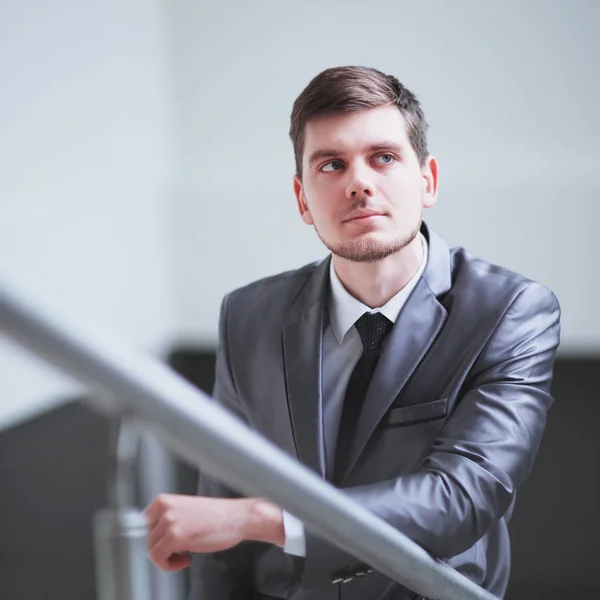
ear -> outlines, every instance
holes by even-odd
[[[301,179],[298,175],[295,175],[293,181],[294,192],[296,197],[298,209],[301,217],[304,222],[309,225],[313,225],[314,223],[307,204]]]
[[[422,168],[423,188],[423,204],[424,208],[429,208],[435,205],[437,200],[439,177],[438,163],[433,156],[429,156]]]

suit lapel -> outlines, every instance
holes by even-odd
[[[297,452],[301,463],[322,476],[325,474],[325,458],[322,404],[322,340],[323,322],[326,300],[329,264],[331,260],[327,259],[317,266],[298,295],[294,303],[289,321],[283,331],[283,351],[288,402]]]
[[[422,230],[428,241],[428,262],[422,277],[411,294],[397,319],[376,369],[367,393],[350,450],[350,457],[344,479],[346,479],[359,458],[373,432],[410,377],[424,357],[445,322],[447,312],[437,298],[450,289],[451,281],[449,250],[443,241],[423,224]]]

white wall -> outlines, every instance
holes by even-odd
[[[0,7],[0,256],[49,292],[118,333],[143,350],[159,353],[174,341],[215,344],[219,302],[226,291],[262,276],[298,266],[325,255],[322,245],[296,215],[291,183],[294,156],[287,135],[292,102],[312,76],[324,68],[341,64],[367,64],[395,74],[421,97],[431,126],[430,145],[442,164],[441,200],[427,220],[450,241],[546,283],[556,291],[563,305],[563,353],[600,352],[600,317],[595,305],[600,289],[594,233],[600,216],[599,81],[595,60],[600,50],[593,26],[600,20],[599,2],[549,3],[544,1],[484,3],[474,0],[441,2],[326,0],[290,4],[276,0],[226,4],[171,0],[88,3],[29,0]],[[54,405],[78,390],[73,384],[0,337],[0,429]]]
[[[594,26],[600,21],[600,2],[549,3],[544,0],[485,3],[474,0],[447,2],[314,0],[291,4],[274,0],[232,4],[174,0],[169,3],[173,71],[175,75],[180,171],[175,197],[174,241],[178,339],[212,344],[215,340],[219,301],[225,292],[255,278],[302,265],[325,254],[315,235],[296,216],[292,190],[293,156],[287,135],[291,105],[306,83],[323,68],[344,64],[366,64],[394,74],[421,97],[431,129],[430,147],[441,163],[442,183],[439,203],[427,219],[450,242],[544,282],[554,289],[563,305],[563,353],[600,352],[600,319],[596,304],[600,294],[599,255],[594,234],[600,218],[599,79],[597,65],[600,47]]]
[[[168,75],[165,62],[165,23],[160,0],[93,3],[65,0],[49,3],[42,0],[3,3],[0,16],[0,205],[0,256],[44,290],[118,333],[135,346],[151,352],[160,352],[169,343],[172,330],[172,289],[167,262],[169,258],[166,224],[169,215],[165,189],[171,172],[172,152]],[[57,404],[79,389],[74,384],[0,337],[0,429]]]

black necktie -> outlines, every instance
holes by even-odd
[[[347,385],[339,430],[333,483],[340,484],[349,456],[350,445],[369,384],[383,347],[384,340],[392,329],[393,323],[380,313],[365,313],[355,324],[362,341],[363,352],[352,372]]]

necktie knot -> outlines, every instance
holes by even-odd
[[[371,354],[377,354],[381,353],[383,345],[385,339],[392,329],[393,323],[378,311],[377,313],[365,313],[357,320],[355,324],[361,339],[363,346],[363,352]]]

